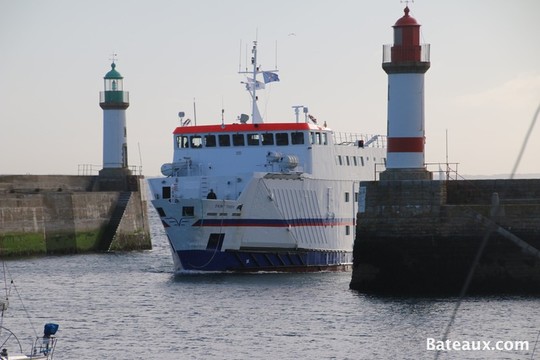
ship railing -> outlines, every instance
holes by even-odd
[[[350,146],[373,147],[381,148],[385,148],[387,143],[387,138],[383,135],[361,134],[338,132],[334,132],[333,136],[334,144],[339,145]]]
[[[193,164],[190,159],[189,161],[184,161],[177,163],[173,163],[174,169],[174,176],[178,176],[182,177],[187,176],[203,176],[207,175],[206,172],[206,168],[201,164]]]

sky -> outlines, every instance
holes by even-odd
[[[80,164],[92,164],[101,169],[103,112],[99,105],[99,92],[103,90],[103,77],[110,69],[112,54],[116,54],[116,68],[124,77],[124,90],[130,92],[130,106],[127,110],[129,165],[141,166],[146,176],[159,176],[161,164],[172,161],[172,132],[179,123],[178,112],[183,111],[192,119],[196,103],[197,124],[221,123],[221,109],[227,122],[234,122],[241,113],[250,114],[250,97],[240,82],[245,79],[237,71],[245,68],[246,52],[256,38],[259,45],[259,63],[263,69],[278,68],[281,81],[273,83],[261,94],[260,109],[266,122],[294,121],[293,105],[307,105],[311,114],[338,132],[386,134],[387,98],[387,75],[382,69],[382,45],[392,43],[392,25],[402,16],[405,3],[398,0],[272,0],[155,0],[149,1],[127,0],[0,0],[0,174],[58,174],[77,175]],[[540,100],[540,21],[540,0],[457,0],[451,1],[418,0],[409,3],[410,13],[421,25],[421,42],[431,45],[431,67],[425,75],[426,163],[458,163],[458,171],[462,176],[509,174],[514,166]],[[540,174],[540,124],[536,124],[517,170],[518,174]]]

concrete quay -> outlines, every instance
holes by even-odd
[[[104,251],[142,250],[151,248],[147,211],[146,184],[143,176],[77,176],[55,175],[1,175],[0,180],[0,257],[36,255],[78,253]]]
[[[353,273],[350,287],[360,291],[393,294],[427,294],[436,293],[459,294],[474,264],[476,264],[467,293],[540,293],[540,237],[540,179],[512,180],[437,181],[429,180],[374,181],[361,183],[354,253]]]

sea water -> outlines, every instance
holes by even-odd
[[[540,358],[540,345],[534,349],[540,330],[540,299],[533,297],[467,297],[461,304],[448,334],[450,342],[442,343],[444,332],[450,321],[458,299],[443,297],[428,298],[375,296],[349,290],[350,272],[331,273],[287,274],[282,273],[244,274],[175,275],[167,241],[158,218],[151,212],[152,251],[31,258],[6,261],[7,265],[24,305],[15,299],[16,291],[11,289],[11,306],[3,320],[3,325],[16,333],[27,350],[34,334],[41,335],[44,323],[55,322],[60,325],[55,359],[436,359],[523,359]]]

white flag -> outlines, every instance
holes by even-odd
[[[259,81],[255,81],[254,79],[248,78],[247,77],[246,89],[251,91],[254,87],[256,91],[257,90],[265,89],[265,85],[264,83]]]

